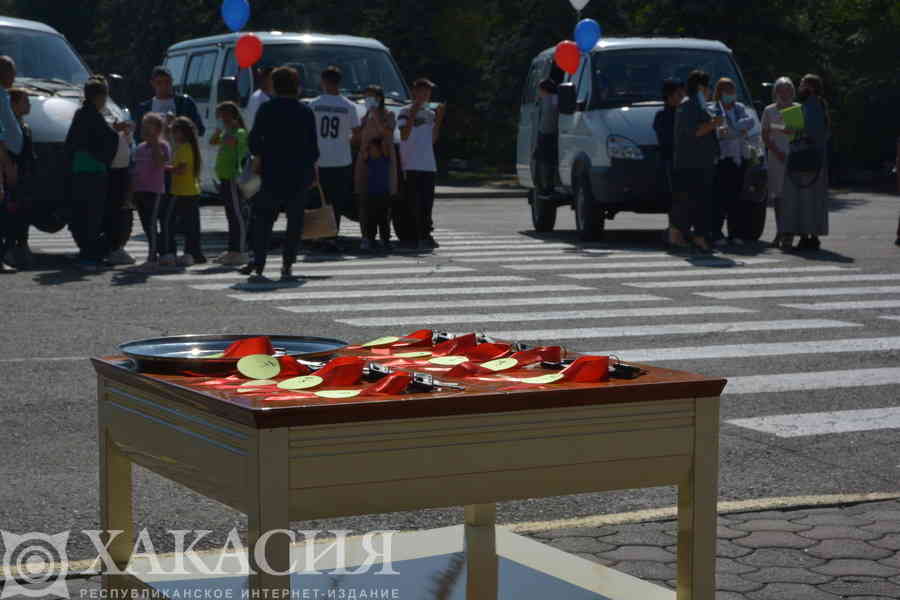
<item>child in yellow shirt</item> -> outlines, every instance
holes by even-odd
[[[207,262],[201,247],[201,229],[199,209],[199,197],[201,193],[199,179],[202,167],[197,131],[192,121],[184,117],[179,117],[173,122],[172,135],[175,146],[172,171],[171,190],[172,199],[165,216],[165,229],[163,236],[166,246],[166,252],[160,259],[160,266],[173,266],[176,262],[177,247],[175,237],[175,222],[181,223],[185,231],[185,243],[184,254],[177,260],[177,264],[186,267]]]

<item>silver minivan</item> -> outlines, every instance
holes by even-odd
[[[35,208],[33,212],[34,224],[39,227],[57,229],[62,223],[49,217],[64,199],[67,163],[65,159],[64,143],[75,112],[83,103],[83,85],[92,74],[69,43],[58,31],[42,23],[0,16],[0,55],[8,55],[16,61],[18,74],[14,86],[26,89],[30,95],[31,113],[26,120],[32,130],[37,155],[36,174],[29,183]],[[110,100],[106,109],[108,121],[125,121],[130,118],[128,111]],[[44,216],[48,218],[47,223],[42,222]]]
[[[257,67],[289,65],[299,70],[305,101],[320,95],[320,73],[331,64],[340,67],[343,74],[342,93],[357,104],[360,117],[366,113],[362,93],[368,85],[379,84],[384,90],[388,108],[396,112],[409,103],[409,90],[397,65],[386,46],[374,39],[339,35],[287,33],[274,31],[254,33],[264,44],[264,55]],[[228,34],[180,42],[168,49],[164,63],[172,72],[177,93],[187,93],[194,99],[210,135],[215,127],[215,105],[224,100],[236,100],[243,109],[256,86],[250,70],[238,68],[235,55],[235,46],[241,34]],[[201,143],[204,167],[200,185],[205,193],[216,193],[215,162],[215,149],[208,144],[209,135]]]
[[[730,49],[718,41],[675,38],[605,38],[582,60],[579,70],[572,76],[564,74],[554,63],[554,48],[544,51],[532,61],[521,102],[517,148],[517,171],[520,184],[528,189],[533,223],[536,231],[551,231],[555,225],[557,207],[569,205],[574,209],[579,236],[586,241],[601,236],[607,219],[612,219],[619,212],[668,213],[671,200],[662,183],[658,144],[652,125],[657,112],[663,108],[660,89],[664,79],[675,78],[685,81],[693,69],[704,69],[714,82],[724,76],[736,82],[739,101],[745,105],[756,121],[749,140],[763,156],[759,117],[743,77]],[[547,77],[559,82],[559,150],[554,193],[546,195],[536,193],[533,153],[537,137],[536,86]],[[761,161],[748,171],[744,193],[753,205],[753,239],[762,236],[766,213],[765,166]]]

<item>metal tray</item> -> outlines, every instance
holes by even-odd
[[[119,351],[133,361],[138,371],[162,374],[188,374],[223,375],[236,372],[238,358],[203,358],[223,353],[229,345],[241,339],[259,337],[264,334],[252,335],[188,335],[132,341],[119,345]],[[288,336],[268,335],[276,351],[276,356],[287,355],[304,359],[330,357],[336,350],[347,346],[347,342],[334,339],[303,336]]]

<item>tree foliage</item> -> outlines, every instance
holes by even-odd
[[[839,151],[858,162],[874,165],[889,156],[900,129],[900,114],[894,108],[900,100],[900,73],[896,41],[900,32],[900,4],[895,0],[755,0],[751,3],[714,0],[594,0],[583,12],[603,24],[605,36],[683,36],[720,39],[733,49],[754,96],[765,101],[760,85],[784,74],[796,79],[810,71],[824,76],[834,114]],[[451,104],[443,155],[476,156],[503,166],[514,161],[515,135],[522,83],[533,56],[572,34],[576,18],[566,0],[461,0],[451,3],[393,0],[322,2],[318,0],[251,0],[253,15],[248,29],[342,33],[376,37],[388,45],[408,78],[428,75],[440,84],[439,97]],[[219,0],[0,0],[0,14],[47,22],[65,34],[96,71],[124,74],[136,98],[148,94],[147,73],[163,56],[167,47],[176,41],[226,32],[219,14]]]

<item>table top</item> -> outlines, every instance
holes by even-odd
[[[516,380],[559,372],[535,366],[463,378],[446,378],[447,368],[434,367],[425,362],[410,360],[403,370],[431,373],[435,378],[464,385],[463,391],[446,389],[427,393],[410,393],[399,395],[363,395],[352,398],[322,398],[308,392],[279,393],[217,389],[212,377],[166,375],[136,372],[126,357],[112,356],[91,359],[99,376],[111,382],[119,382],[139,391],[189,405],[241,424],[260,429],[475,414],[654,401],[678,400],[720,396],[727,380],[639,364],[647,372],[635,379],[614,379],[599,383],[577,383],[559,382],[543,385],[525,385]],[[396,361],[391,355],[357,347],[356,351],[344,350],[337,355],[358,356],[368,361],[383,363]],[[580,355],[569,353],[570,359]]]

